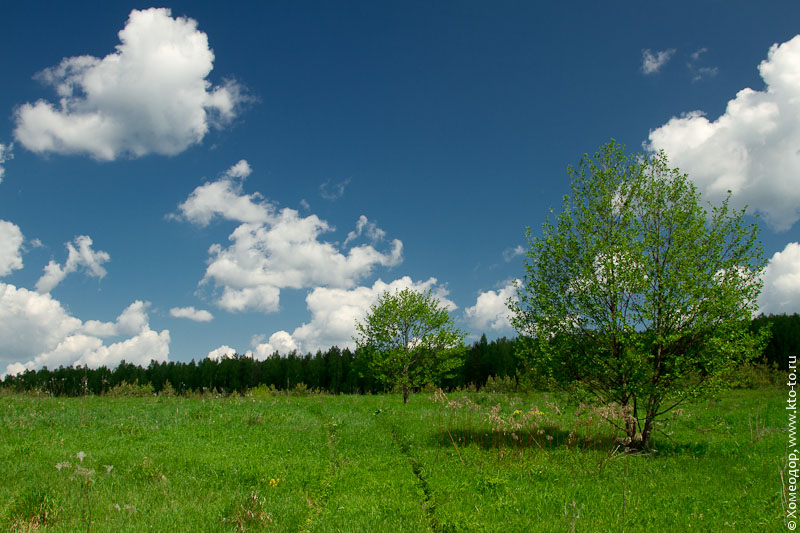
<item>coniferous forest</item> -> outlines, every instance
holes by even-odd
[[[15,376],[8,375],[0,386],[20,391],[39,391],[58,396],[75,396],[106,393],[122,383],[150,385],[155,393],[161,392],[168,384],[177,394],[205,391],[224,394],[241,393],[261,385],[281,390],[304,388],[332,394],[351,393],[361,394],[384,392],[384,387],[371,378],[364,360],[358,351],[333,347],[324,352],[301,354],[294,352],[284,356],[276,353],[261,361],[239,355],[218,360],[207,358],[185,362],[152,362],[145,367],[123,361],[115,368],[60,367],[56,369],[29,370]],[[432,385],[448,390],[471,386],[483,388],[490,377],[515,380],[524,372],[524,361],[517,351],[517,340],[504,337],[490,341],[484,335],[467,350],[463,365],[450,376]],[[788,366],[788,355],[800,352],[800,314],[760,316],[752,321],[755,330],[769,323],[771,335],[759,362],[785,370]]]
[[[151,385],[154,393],[160,393],[167,383],[179,394],[207,391],[226,394],[245,391],[262,385],[282,390],[293,389],[299,385],[305,388],[333,394],[346,393],[375,393],[384,391],[384,387],[372,379],[359,352],[333,347],[328,350],[305,355],[292,352],[285,356],[275,353],[261,361],[245,356],[237,355],[216,360],[208,358],[187,362],[152,362],[144,367],[123,361],[115,368],[60,367],[56,369],[29,370],[15,376],[7,375],[1,386],[21,391],[39,390],[57,396],[78,396],[86,394],[103,394],[124,382],[130,384]],[[515,350],[516,340],[503,337],[489,342],[485,335],[467,350],[463,366],[435,386],[451,389],[472,384],[481,388],[490,376],[515,378],[520,365]]]

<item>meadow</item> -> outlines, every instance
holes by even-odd
[[[487,531],[784,531],[781,475],[787,442],[785,392],[779,389],[727,391],[719,397],[688,405],[663,421],[654,439],[656,451],[645,455],[625,454],[612,427],[602,419],[610,413],[569,403],[558,395],[481,393],[415,394],[405,406],[400,395],[256,395],[240,397],[55,398],[6,393],[0,399],[0,531]]]

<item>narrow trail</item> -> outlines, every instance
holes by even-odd
[[[438,521],[436,515],[436,505],[432,491],[428,483],[423,474],[422,469],[418,461],[411,452],[409,445],[402,440],[399,435],[397,429],[394,425],[389,424],[390,433],[394,441],[398,448],[408,461],[417,480],[417,484],[423,493],[423,497],[422,508],[426,515],[431,530],[436,531],[440,530]]]
[[[320,490],[315,499],[310,496],[306,497],[309,512],[308,516],[299,530],[304,533],[310,533],[314,527],[326,507],[332,491],[334,482],[340,469],[341,463],[337,449],[337,444],[338,440],[336,432],[339,426],[339,422],[333,419],[325,421],[321,413],[313,409],[312,411],[326,431],[327,436],[328,458],[328,468],[325,475],[320,484]]]
[[[309,412],[317,419],[327,436],[327,466],[320,465],[317,480],[306,495],[308,510],[299,528],[302,532],[323,531],[372,531],[379,527],[389,531],[439,531],[434,509],[432,491],[424,477],[423,468],[414,457],[410,444],[403,445],[403,434],[391,419],[379,415],[381,409],[371,416],[353,409],[331,409],[326,404],[309,404]]]

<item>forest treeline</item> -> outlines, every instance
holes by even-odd
[[[771,335],[762,355],[762,360],[771,366],[776,365],[781,370],[788,370],[789,356],[800,357],[800,314],[796,313],[790,315],[783,314],[777,315],[760,316],[751,321],[751,329],[756,330],[768,325],[771,330]]]
[[[19,391],[39,390],[57,396],[80,396],[86,394],[105,394],[121,383],[151,385],[155,393],[162,391],[167,383],[178,394],[208,391],[226,394],[234,392],[242,393],[261,385],[281,390],[292,389],[298,386],[334,394],[345,393],[381,393],[385,389],[369,376],[365,361],[357,351],[333,347],[325,352],[304,355],[293,352],[283,357],[276,353],[261,361],[239,355],[216,360],[207,358],[185,362],[152,362],[144,367],[123,361],[115,368],[60,367],[55,369],[28,370],[15,376],[7,375],[1,385]],[[490,376],[515,378],[520,365],[516,353],[516,339],[501,338],[488,342],[485,335],[467,350],[463,366],[455,371],[454,375],[434,384],[447,390],[471,384],[482,387]]]
[[[304,355],[293,352],[284,357],[277,354],[260,361],[242,355],[216,360],[207,358],[185,362],[153,362],[144,367],[123,361],[115,368],[60,367],[55,369],[28,370],[15,376],[7,375],[0,386],[18,391],[39,391],[58,396],[78,396],[86,394],[105,394],[121,383],[150,385],[155,393],[161,392],[167,384],[178,394],[208,391],[226,394],[234,392],[242,393],[261,385],[281,390],[292,389],[298,386],[334,394],[345,393],[381,393],[385,389],[371,378],[365,361],[357,351],[333,347],[325,352]],[[517,380],[524,373],[525,363],[518,354],[517,339],[500,338],[490,341],[484,336],[467,349],[463,365],[450,377],[433,384],[446,390],[470,386],[483,389],[489,378]],[[759,362],[787,370],[789,355],[800,355],[800,315],[796,314],[760,316],[752,321],[751,327],[756,330],[768,324],[772,333]]]

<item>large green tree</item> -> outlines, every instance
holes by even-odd
[[[363,322],[356,321],[357,334],[356,345],[366,359],[369,370],[377,381],[389,386],[398,387],[402,390],[404,403],[408,402],[410,390],[452,375],[452,371],[463,365],[463,356],[466,348],[463,343],[464,333],[456,329],[445,305],[429,291],[421,292],[407,288],[396,292],[385,291],[371,307]]]
[[[565,197],[556,221],[546,220],[540,236],[533,236],[529,228],[524,278],[518,286],[518,301],[509,301],[513,324],[525,339],[524,345],[534,368],[564,387],[576,390],[599,404],[619,406],[629,446],[648,449],[656,418],[721,383],[721,377],[738,363],[757,354],[764,337],[747,329],[761,285],[760,273],[764,265],[757,225],[744,222],[744,211],[730,210],[727,201],[706,211],[694,185],[685,174],[669,167],[665,153],[629,155],[613,140],[592,157],[585,156],[577,169],[570,168],[572,194]]]

